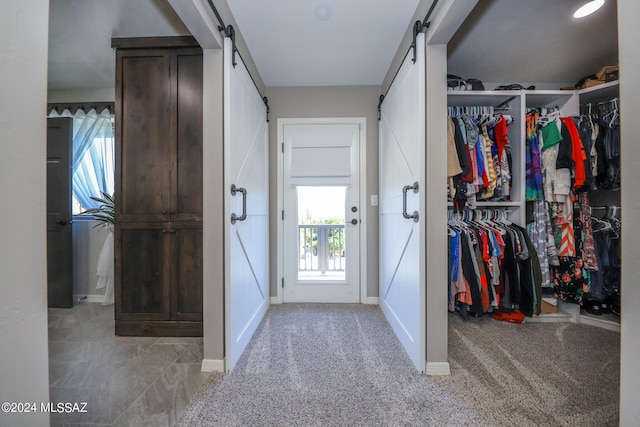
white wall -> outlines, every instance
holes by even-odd
[[[637,139],[640,134],[640,122],[636,119],[640,114],[640,52],[637,45],[640,35],[637,19],[640,14],[640,3],[636,0],[618,0],[618,30],[619,38],[621,105],[622,117],[621,123],[622,153],[622,213],[623,223],[622,250],[622,287],[621,366],[621,391],[620,426],[640,426],[640,371],[638,364],[640,357],[640,285],[640,217],[639,213],[640,203],[640,146]]]
[[[204,78],[203,83],[203,116],[205,116],[203,134],[203,182],[203,301],[204,351],[203,370],[224,370],[224,248],[224,225],[223,150],[224,146],[223,131],[223,49],[204,49],[203,54]]]
[[[46,243],[45,207],[46,193],[45,175],[46,161],[46,120],[37,113],[46,111],[48,36],[48,0],[3,0],[0,18],[0,100],[0,140],[3,144],[0,159],[0,198],[2,205],[0,212],[0,328],[0,402],[45,402],[49,401],[48,378]],[[0,426],[45,426],[49,424],[48,414],[9,414],[0,411]]]
[[[277,222],[280,217],[277,211],[277,157],[280,152],[280,143],[277,139],[277,118],[365,117],[367,121],[366,162],[366,186],[367,192],[366,199],[370,201],[370,195],[378,194],[378,122],[377,107],[381,89],[377,86],[343,86],[341,87],[267,87],[266,92],[270,107],[270,132],[269,136],[270,146],[270,233],[272,237],[270,241],[271,288],[270,293],[272,297],[276,295],[276,285],[280,282],[276,276],[277,254]],[[367,273],[367,298],[378,297],[378,208],[368,205],[366,219],[368,268]]]
[[[85,102],[97,103],[110,102],[115,102],[115,88],[109,88],[74,89],[58,90],[49,90],[48,95],[48,103]]]

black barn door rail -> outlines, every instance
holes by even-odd
[[[413,50],[412,62],[415,63],[417,58],[417,36],[422,32],[430,27],[430,23],[429,19],[431,16],[439,0],[433,0],[429,9],[425,17],[422,21],[416,21],[413,28],[413,33],[412,42],[410,46],[409,50]],[[379,99],[378,110],[378,119],[381,120],[381,106],[384,99],[395,79],[403,64],[401,63],[392,80],[385,94],[381,95]]]
[[[236,59],[236,52],[242,60],[242,56],[236,46],[235,31],[232,25],[225,25],[223,20],[214,4],[212,0],[208,0],[208,3],[214,14],[219,23],[218,28],[219,31],[224,33],[225,36],[231,39],[232,45],[232,64],[235,69],[237,64]],[[266,107],[267,113],[267,117],[266,121],[269,122],[269,109],[268,98],[262,95],[250,71],[247,69],[250,77],[262,99]]]

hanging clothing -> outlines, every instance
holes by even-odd
[[[457,153],[457,148],[454,135],[455,134],[453,122],[448,119],[447,134],[447,177],[452,177],[462,173],[462,169],[460,163],[459,157]]]
[[[529,317],[540,310],[542,275],[538,256],[527,230],[514,224],[499,223],[485,219],[478,220],[450,220],[449,228],[455,232],[449,232],[449,311],[457,310],[465,316],[471,315],[476,316],[494,312],[512,312],[517,309]]]
[[[511,193],[512,173],[511,175],[512,162],[507,127],[511,119],[502,115],[473,115],[458,111],[456,106],[456,116],[448,118],[448,187],[449,200],[453,202],[456,212],[460,212],[464,207],[475,209],[478,200],[487,201],[508,201]],[[455,155],[461,170],[457,175],[453,148],[455,145]]]
[[[545,201],[541,200],[528,203],[533,203],[533,221],[527,224],[527,229],[539,260],[539,263],[541,271],[541,287],[551,287],[549,267],[549,261],[547,253],[547,244],[548,246],[547,231],[548,213]]]
[[[541,200],[543,197],[543,182],[540,149],[538,139],[537,131],[539,112],[533,112],[526,115],[526,145],[525,149],[526,153],[526,200]]]
[[[589,279],[590,275],[584,264],[583,223],[581,220],[581,208],[578,197],[572,195],[573,219],[572,225],[573,237],[573,253],[563,252],[563,247],[561,247],[559,260],[561,265],[554,269],[554,282],[555,296],[566,301],[581,304],[585,294],[589,293],[590,289]]]
[[[541,156],[543,175],[544,200],[549,201],[554,201],[556,175],[556,165],[558,154],[558,145],[562,140],[560,129],[560,124],[559,120],[553,120],[542,127],[540,133],[541,138],[543,142]]]
[[[571,140],[571,162],[573,167],[574,175],[573,173],[574,178],[573,185],[576,190],[584,186],[586,179],[585,163],[586,157],[584,152],[584,148],[575,124],[572,118],[568,117],[561,118],[561,119],[566,127],[569,137]]]

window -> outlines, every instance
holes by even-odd
[[[91,199],[91,197],[102,197],[103,192],[113,195],[114,187],[114,168],[115,164],[114,143],[114,117],[107,107],[99,114],[94,107],[86,115],[82,108],[78,108],[74,115],[67,107],[59,116],[56,110],[52,110],[49,117],[55,117],[60,116],[73,118],[72,183],[73,203],[72,210],[73,214],[78,214],[90,208],[98,207],[98,203]]]

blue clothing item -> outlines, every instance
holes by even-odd
[[[453,281],[457,281],[459,272],[460,246],[460,235],[458,231],[454,230],[452,231],[456,234],[451,238],[451,250],[450,259],[452,264],[451,273],[451,277]]]
[[[478,173],[478,184],[480,188],[484,187],[488,185],[488,183],[484,181],[483,177],[485,169],[484,155],[483,154],[485,150],[484,137],[480,135],[477,138],[475,146],[475,151],[476,161]]]
[[[492,249],[492,256],[499,258],[501,257],[503,253],[494,234],[496,232],[490,232],[492,233],[488,233]]]

